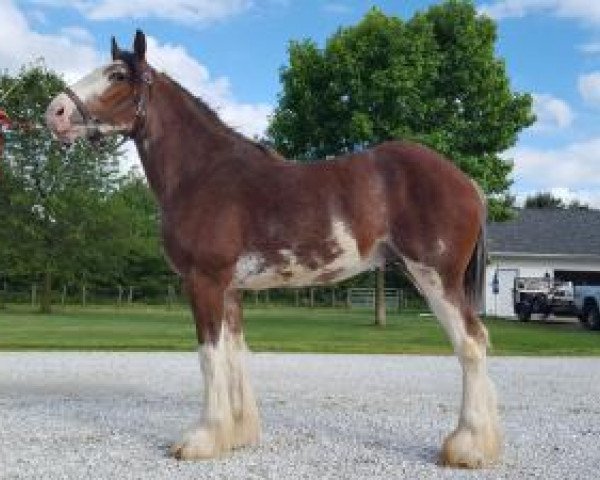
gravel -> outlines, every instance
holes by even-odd
[[[460,368],[452,357],[286,354],[253,354],[249,361],[262,412],[263,440],[260,447],[241,450],[223,459],[204,462],[179,462],[167,457],[167,445],[178,437],[182,429],[194,423],[200,411],[201,383],[197,355],[190,353],[6,353],[0,354],[0,479],[9,479],[357,479],[449,479],[498,478],[589,479],[600,478],[600,359],[534,358],[490,358],[490,370],[498,388],[507,446],[500,466],[474,472],[442,468],[436,464],[438,448],[445,434],[455,425],[460,397]]]

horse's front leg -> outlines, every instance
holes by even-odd
[[[230,290],[225,293],[225,314],[226,326],[225,330],[228,340],[226,344],[228,348],[230,402],[234,421],[234,447],[258,444],[260,437],[260,419],[255,399],[245,364],[245,358],[247,351],[243,333],[242,304],[240,291]]]
[[[182,440],[171,447],[171,454],[180,459],[204,459],[216,457],[228,451],[236,445],[234,413],[232,409],[231,368],[232,336],[226,317],[225,303],[227,282],[222,282],[205,276],[195,275],[186,281],[196,325],[199,344],[199,354],[204,380],[204,413],[199,426],[195,427],[184,435]]]

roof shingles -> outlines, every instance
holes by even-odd
[[[522,209],[517,212],[517,217],[507,222],[495,223],[489,223],[487,232],[488,250],[492,252],[546,254],[585,255],[600,255],[600,210],[570,209]]]

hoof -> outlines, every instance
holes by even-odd
[[[179,460],[202,460],[216,458],[222,455],[231,449],[232,444],[230,438],[222,432],[219,432],[215,429],[203,427],[189,433],[185,435],[183,440],[172,445],[169,450],[169,454],[173,457]]]
[[[441,454],[441,461],[442,465],[452,467],[473,469],[480,468],[491,465],[497,461],[500,455],[502,447],[502,437],[498,429],[488,428],[481,431],[476,431],[466,428],[459,428],[446,438],[443,444]]]

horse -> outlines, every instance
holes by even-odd
[[[131,51],[121,50],[113,36],[110,63],[95,70],[54,98],[47,108],[46,123],[58,139],[68,144],[78,138],[93,139],[114,133],[133,138],[150,186],[160,207],[161,234],[167,259],[181,278],[192,306],[204,383],[204,408],[202,420],[170,447],[170,454],[178,459],[207,459],[217,457],[239,447],[258,444],[262,425],[244,361],[246,349],[243,331],[241,290],[275,287],[299,287],[340,281],[389,261],[398,263],[424,296],[446,332],[462,367],[463,391],[458,425],[444,441],[439,455],[444,465],[475,468],[496,462],[503,444],[495,391],[486,369],[487,332],[478,315],[484,276],[486,201],[476,184],[443,156],[423,145],[391,140],[369,149],[306,165],[286,160],[271,149],[250,140],[223,123],[215,112],[164,73],[156,71],[146,60],[146,36],[137,29]]]

